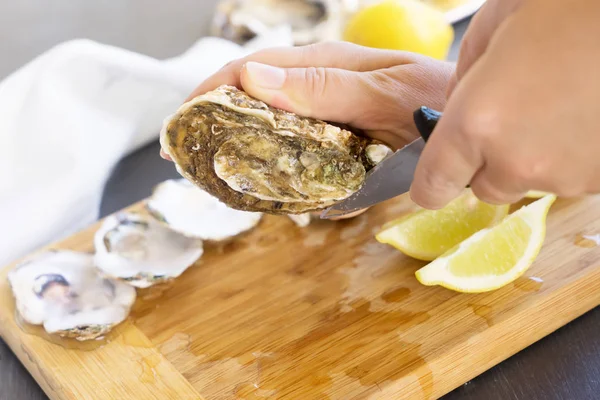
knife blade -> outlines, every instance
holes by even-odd
[[[369,172],[362,187],[352,195],[322,212],[321,219],[327,219],[343,216],[372,206],[405,193],[409,190],[412,183],[416,167],[421,154],[442,113],[426,107],[421,107],[413,113],[414,122],[421,137],[415,140],[382,161]]]

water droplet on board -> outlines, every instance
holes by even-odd
[[[152,344],[150,340],[143,335],[140,331],[132,326],[130,326],[129,329],[124,329],[121,338],[124,344],[130,346],[144,348],[151,348]]]
[[[468,304],[468,306],[472,308],[473,312],[478,316],[484,319],[488,326],[489,327],[490,327],[494,324],[493,320],[492,315],[493,308],[487,305],[475,304]]]
[[[191,341],[191,335],[181,332],[177,332],[173,336],[161,344],[159,348],[162,354],[169,353],[176,351],[189,350]]]
[[[409,289],[405,287],[400,287],[388,291],[382,294],[381,298],[386,302],[392,302],[396,303],[397,302],[401,302],[407,298],[410,294],[411,293],[410,289]]]
[[[159,352],[170,362],[175,365],[195,365],[199,363],[199,359],[191,350],[191,346],[192,340],[190,335],[182,332],[177,332],[167,340],[158,345]]]
[[[232,398],[232,393],[236,399],[255,399],[258,395],[257,390],[261,389],[260,384],[261,365],[258,359],[251,354],[245,354],[238,358],[231,357],[212,360],[206,356],[199,355],[195,364],[199,370],[208,375],[218,377],[218,379],[207,380],[202,383],[201,391],[206,398],[225,399]]]
[[[343,308],[339,311],[346,312],[353,310],[348,307],[343,307],[361,299],[372,300],[376,300],[380,293],[374,293],[371,284],[376,281],[378,276],[382,274],[390,268],[391,262],[399,257],[398,253],[388,246],[374,241],[366,243],[360,250],[359,254],[353,261],[353,266],[340,269],[339,272],[346,276],[348,280],[346,289],[342,295],[339,305]]]
[[[273,398],[277,392],[276,390],[269,390],[261,389],[257,383],[244,383],[237,385],[234,391],[235,398],[246,400],[253,400],[269,398]]]
[[[574,244],[579,247],[586,248],[591,248],[595,247],[600,246],[600,234],[590,235],[578,234],[576,237]]]
[[[141,382],[146,383],[155,383],[157,375],[155,368],[161,361],[161,357],[157,354],[152,354],[152,355],[145,357],[137,361],[141,367],[141,372],[139,378]]]
[[[527,292],[536,292],[540,290],[544,282],[542,278],[536,277],[521,277],[513,283],[515,288],[522,291]]]

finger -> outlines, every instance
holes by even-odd
[[[233,86],[240,87],[240,72],[244,64],[252,61],[284,68],[297,68],[316,67],[339,68],[354,71],[368,71],[406,64],[415,63],[424,57],[407,52],[386,50],[364,47],[345,42],[325,42],[312,45],[295,47],[273,48],[260,51],[238,60],[231,62],[219,71],[207,79],[190,94],[188,100],[201,94],[205,93],[225,84]]]
[[[369,72],[359,72],[330,68],[281,68],[249,61],[242,70],[241,77],[243,89],[252,96],[257,98],[274,107],[305,116],[332,122],[347,124],[355,128],[369,130],[369,135],[397,149],[418,137],[413,120],[413,110],[424,104],[428,106],[440,109],[445,105],[443,87],[451,74],[452,66],[448,64],[436,65],[438,74],[424,73],[421,65],[410,65]]]
[[[588,180],[585,194],[600,194],[600,179],[598,178],[600,174],[596,174],[593,178]]]
[[[438,209],[442,208],[455,198],[459,196],[475,175],[485,165],[477,142],[468,140],[468,136],[461,125],[462,119],[462,112],[460,102],[450,100],[445,112],[428,141],[417,165],[410,191],[411,199],[421,207],[428,209]]]
[[[341,123],[351,124],[358,113],[356,111],[357,104],[366,105],[361,112],[366,114],[370,112],[367,99],[376,95],[377,85],[371,80],[368,72],[357,72],[340,69],[328,68],[281,68],[249,61],[242,70],[241,79],[243,89],[250,95],[278,108],[304,116]]]
[[[487,203],[497,205],[512,204],[516,203],[525,197],[527,190],[520,189],[517,185],[518,180],[512,179],[508,174],[496,172],[486,165],[477,172],[471,181],[470,185],[473,192],[478,199]]]
[[[456,75],[448,89],[448,97],[453,91],[457,84],[471,67],[487,49],[489,43],[498,27],[505,21],[507,17],[517,10],[524,0],[492,0],[486,2],[480,9],[473,18],[462,40],[456,70]]]
[[[531,156],[522,155],[518,149],[518,145],[508,138],[506,134],[501,134],[495,138],[487,136],[485,150],[485,165],[481,167],[473,177],[470,183],[472,191],[480,200],[492,204],[510,204],[515,203],[522,199],[529,189],[531,173],[522,171],[533,168],[520,160],[527,159],[531,160]],[[484,132],[480,128],[479,133]]]

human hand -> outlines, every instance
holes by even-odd
[[[416,171],[411,196],[417,204],[430,209],[441,208],[457,196],[469,183],[479,199],[496,204],[514,203],[530,190],[539,190],[567,197],[600,192],[600,158],[597,153],[600,148],[600,74],[600,50],[596,43],[600,30],[597,19],[600,14],[600,3],[595,1],[489,0],[474,19],[465,37],[444,114],[425,148]]]
[[[242,59],[230,63],[205,81],[189,96],[187,100],[210,91],[224,84],[233,85],[272,106],[305,116],[332,122],[346,124],[365,131],[368,135],[384,142],[398,149],[419,136],[413,121],[413,111],[423,105],[440,109],[445,105],[445,89],[454,69],[454,65],[411,53],[373,49],[342,42],[333,42],[300,47],[279,48],[260,51]]]
[[[445,104],[445,90],[455,65],[411,53],[367,48],[344,42],[327,42],[308,46],[279,48],[263,50],[229,64],[205,81],[189,96],[188,100],[225,84],[236,86],[269,105],[304,116],[347,125],[363,130],[370,136],[398,148],[418,137],[412,115],[413,111],[422,105],[443,108]]]

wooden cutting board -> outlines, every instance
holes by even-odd
[[[581,237],[600,233],[600,197],[556,201],[549,214],[547,238],[541,254],[525,276],[503,288],[487,294],[460,294],[438,287],[420,286],[413,274],[422,264],[374,240],[374,232],[385,222],[411,210],[406,198],[386,203],[353,220],[338,222],[319,221],[306,229],[298,228],[285,217],[266,216],[257,230],[221,247],[208,247],[202,259],[165,291],[151,290],[141,294],[130,319],[109,336],[108,341],[88,348],[65,348],[19,327],[15,317],[13,302],[5,277],[7,270],[0,277],[0,333],[51,399],[302,399],[433,399],[445,394],[599,304],[600,300],[600,247]],[[92,237],[97,225],[49,247],[93,252]]]

